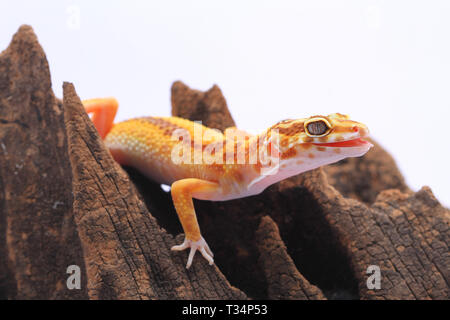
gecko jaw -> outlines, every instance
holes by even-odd
[[[371,148],[369,147],[373,147],[373,143],[372,145],[369,141],[364,140],[361,138],[358,138],[350,140],[337,142],[323,143],[311,143],[318,146],[331,147],[340,147],[338,148],[344,147],[342,148],[351,147],[361,147],[365,146]]]

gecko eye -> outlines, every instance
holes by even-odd
[[[331,127],[328,122],[324,119],[309,119],[305,124],[305,130],[308,136],[317,137],[323,136],[327,134],[329,131]]]

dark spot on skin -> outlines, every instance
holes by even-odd
[[[300,147],[305,150],[307,150],[311,148],[312,146],[312,144],[310,143],[303,143],[299,145],[301,146]]]
[[[280,143],[281,147],[287,147],[289,142],[289,139],[285,137],[282,138]]]
[[[297,155],[297,152],[294,147],[292,148],[291,148],[281,154],[281,159],[286,159],[291,158]]]
[[[310,153],[309,152],[308,157],[312,159],[313,158],[315,158],[314,154]]]
[[[166,120],[161,118],[147,117],[143,117],[138,120],[141,120],[150,123],[156,126],[161,130],[162,130],[165,135],[171,136],[173,132],[177,129],[187,129],[174,124]]]
[[[235,171],[233,177],[234,175],[235,180],[239,183],[242,183],[244,179],[244,177],[240,171]]]
[[[287,127],[279,127],[276,125],[271,128],[274,129],[278,130],[279,134],[290,136],[295,135],[293,134],[304,132],[304,126],[303,122],[297,122]]]
[[[327,149],[324,147],[318,146],[317,149],[319,151],[324,151]]]

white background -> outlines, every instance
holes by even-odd
[[[170,116],[170,87],[174,80],[181,80],[193,88],[205,90],[217,83],[223,91],[235,120],[242,129],[256,133],[279,120],[336,112],[351,114],[352,118],[368,125],[374,138],[394,156],[409,185],[416,191],[423,185],[430,185],[439,200],[450,207],[449,143],[450,99],[450,1],[335,1],[75,1],[41,1],[0,1],[0,48],[4,49],[20,25],[24,23],[32,25],[47,55],[51,69],[54,91],[61,97],[63,80],[73,82],[81,99],[114,95],[120,102],[118,120],[144,115]]]

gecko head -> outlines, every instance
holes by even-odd
[[[364,139],[369,136],[369,132],[367,126],[361,123],[349,119],[349,116],[336,113],[326,116],[320,115],[302,119],[290,120],[284,120],[269,128],[278,134],[278,149],[280,153],[280,158],[285,167],[296,165],[304,166],[306,170],[319,166],[335,162],[348,157],[356,157],[364,155],[373,145]]]

